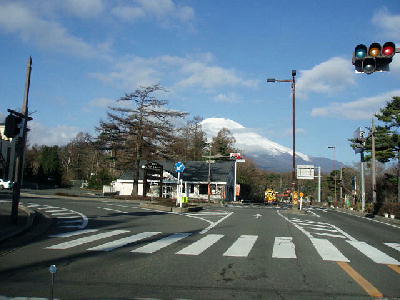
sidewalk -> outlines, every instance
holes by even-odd
[[[0,243],[3,241],[8,239],[23,232],[32,226],[34,218],[35,213],[31,210],[25,207],[20,204],[18,214],[18,221],[16,225],[11,222],[11,201],[1,200],[0,203]]]

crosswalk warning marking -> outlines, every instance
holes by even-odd
[[[311,233],[314,235],[326,236],[338,238],[348,238],[340,234],[336,234],[324,233]]]
[[[358,241],[352,241],[348,240],[347,242],[375,262],[381,264],[400,265],[400,262],[381,251],[374,247],[364,242]]]
[[[292,240],[292,237],[275,237],[275,241],[274,243],[272,257],[275,258],[296,258],[295,247],[295,245]]]
[[[97,229],[88,229],[84,230],[81,230],[69,232],[59,233],[60,234],[49,235],[49,237],[53,237],[62,238],[74,236],[89,233],[96,232],[99,230]]]
[[[114,230],[112,231],[98,234],[80,238],[70,241],[54,245],[46,248],[47,249],[66,249],[70,248],[84,244],[99,240],[105,238],[120,234],[130,232],[126,230]]]
[[[139,253],[153,253],[158,251],[174,243],[191,235],[191,233],[176,233],[171,235],[154,242],[148,244],[142,247],[133,250],[130,252]]]
[[[142,233],[136,234],[131,236],[120,239],[110,242],[94,247],[88,249],[86,250],[93,251],[110,251],[138,241],[144,239],[148,238],[161,233],[162,232],[144,232]]]
[[[317,251],[323,260],[329,261],[333,261],[350,262],[331,242],[325,239],[314,238],[310,238],[311,241],[314,247]]]
[[[259,236],[253,235],[241,235],[231,246],[223,255],[224,256],[244,257],[248,256],[256,241],[258,237]]]
[[[208,235],[188,246],[176,253],[176,254],[189,255],[199,255],[223,237],[225,235],[215,234],[208,234]]]
[[[386,245],[398,251],[400,251],[400,243],[383,243]]]

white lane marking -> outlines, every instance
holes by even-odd
[[[54,237],[58,238],[61,237],[61,238],[74,236],[84,234],[93,232],[97,232],[99,230],[97,229],[88,229],[86,230],[81,230],[69,232],[62,233],[51,235],[48,236],[50,237]]]
[[[331,242],[325,239],[311,238],[311,241],[317,251],[323,260],[331,261],[335,261],[350,262]]]
[[[292,237],[275,237],[275,241],[274,243],[272,257],[275,258],[296,258],[295,248],[295,244],[292,241]]]
[[[169,236],[148,244],[142,247],[133,250],[130,252],[139,253],[153,253],[174,243],[178,241],[191,235],[191,233],[176,233]]]
[[[200,254],[211,246],[223,237],[225,235],[215,234],[209,234],[199,240],[188,246],[176,253],[176,254],[187,255],[198,255]]]
[[[320,231],[335,232],[339,232],[335,229],[329,229],[317,227],[310,227],[310,229]]]
[[[242,257],[246,257],[248,256],[256,241],[258,237],[259,236],[253,235],[241,235],[230,247],[223,255],[224,256]]]
[[[312,226],[314,228],[320,228],[324,229],[325,227],[325,229],[332,228],[331,225],[325,225],[313,224],[302,222],[297,222],[295,223],[303,226]]]
[[[308,220],[304,220],[296,218],[292,218],[291,220],[295,222],[300,222],[312,224],[325,225],[331,225],[325,222],[314,221]]]
[[[279,212],[281,211],[277,211],[277,214],[292,224],[307,236],[310,240],[315,248],[322,258],[324,260],[342,261],[349,262],[349,261],[332,243],[325,239],[321,239],[315,238],[308,232],[302,227],[293,222],[288,218],[284,216]],[[344,232],[335,226],[331,225],[342,233],[344,233]],[[345,234],[345,236],[350,236],[346,234]],[[350,239],[354,240],[354,238]]]
[[[186,213],[183,215],[192,216],[211,216],[226,215],[230,213],[227,212],[204,212],[200,213]]]
[[[123,213],[126,214],[127,212],[119,210],[108,208],[102,207],[98,207],[96,208],[105,210],[119,213]]]
[[[54,210],[54,209],[49,210],[45,210],[46,213],[53,213],[62,212],[69,211],[68,209],[62,208],[63,209],[58,209]]]
[[[336,234],[338,235],[327,233],[321,233],[315,232],[317,233],[311,233],[314,235],[322,236],[326,236],[338,238],[343,238],[345,239],[346,237],[342,235]]]
[[[356,241],[346,241],[350,244],[357,249],[362,253],[375,262],[381,264],[387,264],[400,265],[400,262],[381,251],[374,247],[364,242]]]
[[[130,244],[138,241],[144,239],[148,238],[161,233],[162,232],[143,232],[138,234],[137,234],[127,237],[110,242],[94,247],[87,249],[89,251],[110,251],[114,249],[122,247],[128,244]]]
[[[320,216],[311,210],[306,210],[315,216],[319,218],[320,218]]]
[[[114,230],[112,231],[98,234],[89,236],[66,242],[54,245],[46,248],[47,249],[66,249],[88,243],[105,238],[120,234],[130,232],[126,230]]]
[[[50,215],[55,216],[62,216],[66,215],[77,214],[74,212],[61,212],[57,213],[53,213]]]
[[[73,216],[56,216],[57,219],[72,219],[81,218],[81,216],[79,215],[75,215]]]
[[[398,251],[400,251],[400,243],[383,243],[386,245]]]
[[[211,223],[210,226],[209,226],[200,232],[200,234],[202,234],[206,233],[213,228],[223,221],[229,217],[234,213],[232,212],[230,212],[230,213],[216,222],[213,222],[207,221]]]
[[[41,206],[41,205],[33,203],[31,203],[26,206],[28,207],[36,207]]]

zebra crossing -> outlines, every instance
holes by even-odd
[[[225,235],[221,234],[210,234],[202,235],[189,232],[175,233],[166,235],[161,232],[141,232],[135,233],[128,230],[109,230],[87,229],[73,232],[55,235],[53,237],[60,239],[69,239],[66,242],[62,241],[46,247],[47,250],[66,250],[81,247],[85,247],[85,251],[94,251],[109,252],[123,247],[131,253],[152,254],[159,252],[172,245],[177,245],[174,251],[174,255],[197,256],[201,255],[218,243],[226,239]],[[225,251],[221,256],[228,257],[246,258],[251,255],[252,251],[260,239],[258,235],[239,235],[233,243],[227,246]],[[377,248],[364,242],[348,239],[345,241],[350,245],[359,253],[366,256],[372,261],[378,264],[400,265],[399,261]],[[311,244],[323,261],[331,261],[350,262],[350,260],[334,245],[332,241],[326,239],[310,237]],[[276,237],[271,241],[272,247],[272,258],[277,259],[298,259],[295,242],[293,237]],[[400,243],[385,243],[381,246],[391,251],[394,249],[400,252]],[[182,243],[183,240],[191,237],[190,244]],[[179,251],[175,252],[181,245],[182,247]],[[139,247],[138,242],[141,242]]]
[[[88,223],[88,218],[83,214],[79,212],[72,210],[66,208],[48,205],[29,202],[24,206],[41,211],[52,216],[57,219],[57,223],[58,227],[70,230],[77,230],[86,228]]]

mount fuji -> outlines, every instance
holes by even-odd
[[[243,152],[243,155],[253,160],[257,166],[268,171],[281,172],[288,172],[292,170],[292,149],[284,146],[272,141],[256,132],[254,129],[250,129],[232,120],[224,118],[207,118],[201,122],[202,127],[208,138],[214,137],[223,128],[229,129],[236,141],[235,146],[238,149]],[[309,165],[320,166],[323,173],[331,172],[333,168],[333,160],[321,157],[313,157],[296,151],[296,165]],[[345,165],[341,163],[336,162],[337,169]]]

